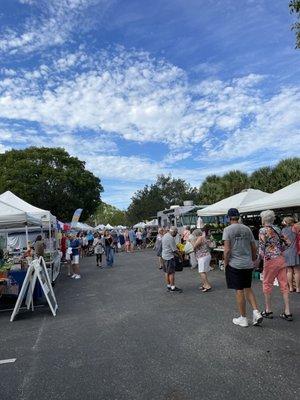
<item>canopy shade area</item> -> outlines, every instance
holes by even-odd
[[[146,222],[146,227],[154,227],[158,226],[158,220],[156,219],[154,219],[148,222]]]
[[[132,227],[135,228],[145,228],[146,226],[147,225],[143,222],[140,222],[136,224]]]
[[[42,226],[42,220],[34,217],[19,209],[0,200],[0,228],[1,230],[5,229],[16,228],[27,226]]]
[[[105,226],[104,224],[100,224],[96,226],[95,229],[96,230],[100,230],[98,229],[102,230],[106,227]]]
[[[230,208],[236,208],[240,211],[245,206],[250,203],[259,199],[262,199],[270,195],[267,193],[259,190],[251,189],[247,189],[237,194],[224,199],[206,207],[197,211],[198,216],[219,216],[226,215]]]
[[[109,224],[108,223],[105,227],[105,229],[110,230],[115,228]]]
[[[30,204],[20,198],[10,191],[7,191],[0,195],[0,200],[18,209],[23,211],[28,214],[29,214],[34,217],[40,219],[44,222],[55,224],[56,224],[56,217],[52,215],[50,211],[41,209]]]
[[[79,222],[76,222],[78,223],[74,224],[73,228],[76,230],[88,231],[92,231],[96,229],[87,224]]]
[[[300,181],[297,181],[269,195],[252,202],[246,204],[241,207],[241,213],[260,211],[270,209],[276,209],[293,208],[300,207]]]

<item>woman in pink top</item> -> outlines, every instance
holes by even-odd
[[[259,251],[260,257],[264,260],[263,281],[263,290],[265,298],[266,309],[261,313],[264,318],[273,318],[273,313],[271,310],[271,295],[275,278],[277,278],[284,301],[284,312],[279,316],[282,318],[289,321],[293,320],[292,314],[290,313],[289,300],[289,290],[287,276],[286,264],[283,252],[288,246],[288,239],[283,236],[280,229],[276,226],[273,225],[275,218],[275,213],[270,210],[261,212],[261,217],[263,226],[259,232]]]

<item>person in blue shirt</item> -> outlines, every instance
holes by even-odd
[[[136,244],[136,239],[137,239],[135,231],[131,228],[128,233],[131,247],[131,251],[133,252],[135,248]]]
[[[81,277],[79,264],[80,244],[80,240],[75,236],[77,235],[73,235],[71,238],[70,243],[70,247],[72,250],[71,259],[72,271],[73,269],[73,274],[71,277],[71,278],[76,279],[80,279]]]

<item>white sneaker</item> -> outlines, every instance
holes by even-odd
[[[71,277],[73,280],[76,276],[76,274],[73,274]]]
[[[248,321],[246,317],[241,316],[237,318],[233,318],[232,322],[236,325],[238,325],[242,327],[248,327],[249,325]]]
[[[253,324],[254,326],[259,325],[263,322],[263,318],[261,314],[258,310],[254,310],[253,313]]]
[[[73,278],[76,279],[81,279],[81,275],[78,275],[78,274]]]

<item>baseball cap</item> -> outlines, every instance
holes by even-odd
[[[237,210],[239,209],[234,208],[230,208],[228,211],[227,215],[229,218],[234,217],[239,217],[240,215],[239,211]]]

